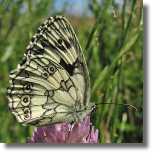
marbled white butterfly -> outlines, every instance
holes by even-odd
[[[30,43],[27,47],[24,54],[23,60],[17,65],[17,69],[10,72],[10,86],[7,90],[7,96],[9,100],[9,107],[12,112],[16,117],[18,121],[24,125],[43,126],[59,123],[64,123],[62,122],[73,124],[82,122],[84,118],[85,118],[95,112],[97,108],[95,104],[90,102],[90,80],[89,75],[84,56],[82,50],[75,33],[72,27],[68,21],[62,16],[54,16],[56,17],[51,17],[42,24],[38,29],[33,37],[31,38]]]

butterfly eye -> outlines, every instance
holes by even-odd
[[[45,70],[42,74],[42,78],[43,76],[46,80],[49,76],[49,73],[46,71]]]
[[[91,108],[91,115],[94,114],[97,109],[97,108],[94,104]]]
[[[48,69],[48,72],[52,74],[55,72],[55,67],[54,66],[50,66]]]

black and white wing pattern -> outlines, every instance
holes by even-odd
[[[31,38],[29,46],[26,48],[23,59],[17,66],[17,69],[10,72],[10,85],[7,90],[7,96],[9,100],[9,107],[12,112],[16,117],[18,121],[24,125],[43,126],[59,123],[64,123],[62,122],[73,124],[82,122],[84,118],[85,118],[96,110],[96,107],[94,103],[90,103],[90,80],[84,56],[81,48],[75,33],[72,27],[68,21],[62,16],[54,16],[56,17],[51,17],[42,24],[38,29],[33,37]]]

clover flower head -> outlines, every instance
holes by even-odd
[[[35,131],[32,135],[32,137],[30,140],[29,136],[27,139],[28,143],[48,143],[46,142],[53,143],[96,143],[98,139],[98,131],[97,129],[94,133],[94,125],[90,130],[90,118],[89,116],[85,119],[84,119],[83,123],[76,124],[71,126],[71,130],[69,133],[70,124],[63,123],[50,125],[49,126],[41,127],[35,127]]]

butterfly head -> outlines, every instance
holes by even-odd
[[[94,114],[97,109],[97,105],[96,107],[95,103],[90,103],[88,107],[88,111],[89,109],[90,111],[88,115],[91,116]]]

